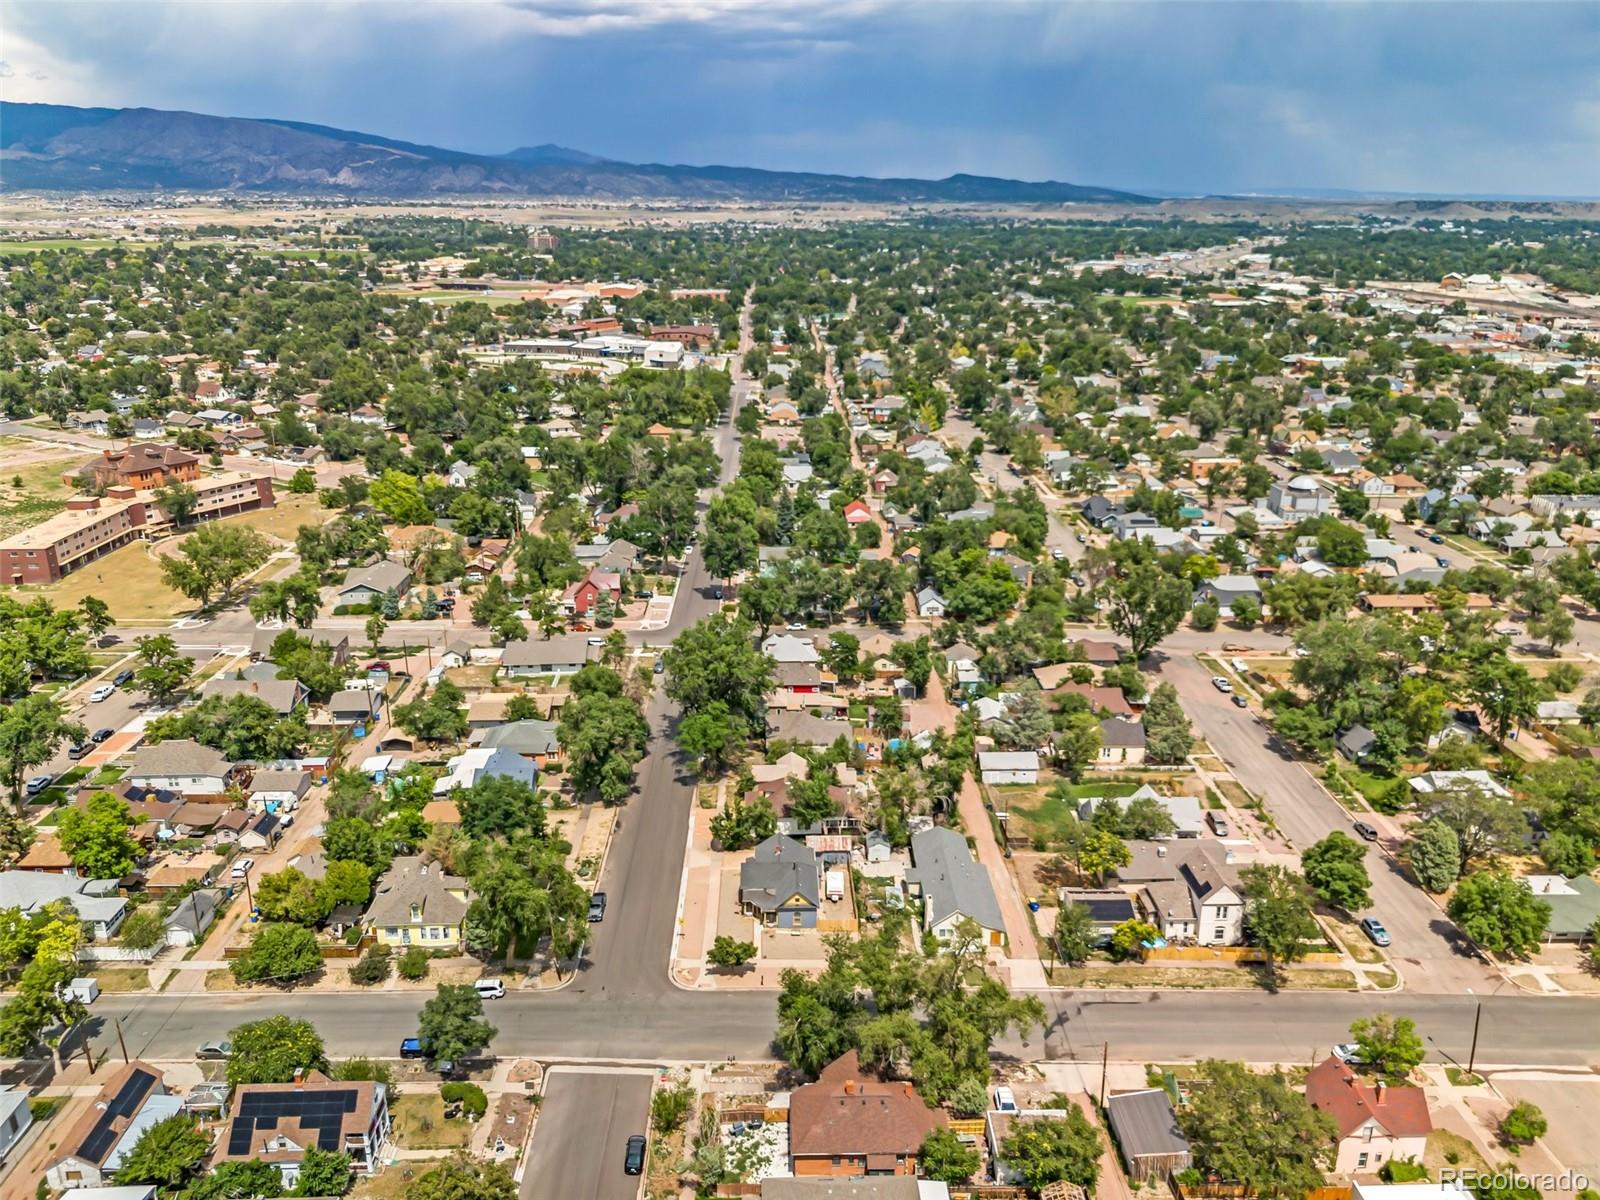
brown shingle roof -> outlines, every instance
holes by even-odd
[[[817,1082],[794,1090],[789,1108],[791,1156],[874,1155],[915,1155],[929,1132],[948,1123],[943,1111],[929,1107],[908,1084],[882,1082],[863,1073],[856,1052],[851,1050],[824,1069]]]
[[[1424,1089],[1413,1087],[1370,1086],[1356,1076],[1350,1067],[1331,1055],[1308,1074],[1305,1091],[1308,1102],[1315,1108],[1331,1116],[1337,1125],[1341,1139],[1349,1136],[1373,1118],[1393,1137],[1424,1137],[1433,1130]]]

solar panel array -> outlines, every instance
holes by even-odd
[[[334,1090],[267,1092],[252,1092],[244,1096],[232,1121],[227,1152],[229,1156],[247,1155],[252,1151],[258,1133],[269,1134],[275,1131],[280,1120],[297,1121],[301,1128],[315,1131],[317,1147],[330,1151],[340,1149],[342,1125],[346,1114],[357,1110],[360,1094],[354,1089]]]
[[[98,1120],[78,1150],[79,1155],[96,1163],[101,1163],[117,1141],[121,1133],[116,1124],[120,1118],[131,1118],[139,1109],[157,1081],[157,1077],[147,1071],[135,1070],[124,1083]]]

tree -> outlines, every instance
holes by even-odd
[[[715,699],[703,709],[684,718],[679,724],[678,739],[680,747],[698,761],[701,775],[715,775],[722,771],[748,736],[748,731],[741,720],[732,713],[724,702]]]
[[[1175,764],[1184,762],[1193,746],[1194,739],[1190,722],[1180,703],[1176,689],[1171,683],[1162,682],[1152,691],[1144,716],[1148,761],[1159,764]]]
[[[1131,860],[1131,853],[1125,843],[1113,833],[1097,829],[1086,834],[1077,852],[1077,860],[1083,870],[1094,875],[1098,882],[1103,882],[1108,872],[1127,865]]]
[[[1160,930],[1148,923],[1137,918],[1131,918],[1118,924],[1112,931],[1109,942],[1112,953],[1120,962],[1140,955],[1144,944],[1153,942],[1161,937]]]
[[[727,579],[740,572],[752,570],[756,566],[759,547],[758,511],[752,499],[744,491],[736,491],[712,501],[707,510],[701,552],[707,570],[713,577]]]
[[[272,552],[272,545],[263,533],[247,526],[212,524],[203,526],[184,538],[175,555],[161,557],[160,564],[163,577],[168,585],[203,606],[209,605],[214,595],[226,602],[239,581],[266,562]]]
[[[1455,831],[1443,821],[1434,818],[1421,823],[1408,843],[1409,861],[1420,884],[1430,892],[1443,893],[1459,878],[1461,870],[1460,841]]]
[[[478,779],[472,787],[458,794],[461,816],[461,830],[470,837],[481,838],[525,833],[536,838],[543,838],[546,828],[545,807],[534,788],[519,780],[504,776],[490,776]]]
[[[180,480],[172,480],[154,489],[155,502],[179,528],[189,524],[200,503],[199,493],[191,484]]]
[[[99,642],[114,624],[108,605],[96,596],[88,595],[81,600],[79,606],[85,628],[94,641]]]
[[[465,737],[469,728],[464,702],[465,697],[461,689],[448,679],[441,679],[427,696],[407,704],[395,707],[391,713],[394,723],[413,736],[436,744],[460,740]]]
[[[135,950],[149,950],[160,946],[164,940],[164,923],[160,914],[151,908],[142,908],[131,915],[123,922],[118,934],[123,946]]]
[[[1178,1109],[1179,1126],[1190,1144],[1195,1168],[1274,1200],[1295,1200],[1324,1183],[1324,1173],[1331,1165],[1338,1131],[1331,1117],[1312,1108],[1305,1096],[1280,1073],[1256,1074],[1238,1062],[1207,1060],[1198,1065],[1188,1103]]]
[[[140,689],[146,692],[156,705],[167,705],[186,687],[193,670],[193,662],[179,650],[173,638],[165,633],[140,638],[136,640],[137,655],[142,665],[136,671],[135,680]]]
[[[1032,1191],[1038,1191],[1051,1182],[1064,1180],[1092,1190],[1099,1174],[1100,1138],[1080,1108],[1073,1106],[1066,1110],[1066,1118],[1037,1118],[1015,1126],[1002,1145],[1002,1157]]]
[[[119,1184],[149,1183],[173,1189],[197,1170],[210,1148],[209,1138],[197,1127],[196,1117],[181,1111],[147,1128],[122,1161],[115,1176]]]
[[[269,580],[261,583],[248,605],[249,612],[259,621],[271,619],[286,623],[291,621],[302,629],[314,624],[321,606],[320,584],[314,567],[308,564],[295,574],[283,580]]]
[[[707,962],[712,966],[722,968],[738,968],[752,961],[756,957],[757,948],[753,943],[745,942],[728,935],[717,935],[707,955]]]
[[[1498,1131],[1503,1141],[1510,1146],[1521,1146],[1530,1145],[1546,1133],[1549,1124],[1540,1107],[1528,1101],[1518,1101],[1500,1121]]]
[[[1364,864],[1367,849],[1359,842],[1340,831],[1336,831],[1303,850],[1301,862],[1306,881],[1322,900],[1351,914],[1369,906],[1371,881]]]
[[[710,831],[717,845],[725,851],[743,849],[764,840],[776,831],[777,818],[770,801],[763,795],[759,795],[749,803],[736,796],[730,798],[722,810],[713,816],[710,823]]]
[[[370,486],[368,497],[373,507],[387,516],[398,525],[429,525],[433,523],[434,513],[423,496],[420,483],[417,477],[395,469],[386,469]]]
[[[215,1164],[209,1173],[191,1183],[182,1194],[182,1200],[233,1200],[240,1197],[274,1198],[283,1195],[282,1177],[275,1165],[256,1159],[242,1161],[226,1161]]]
[[[1068,963],[1082,963],[1091,955],[1096,938],[1093,916],[1085,905],[1070,901],[1061,904],[1057,911],[1052,934],[1054,951],[1060,961]]]
[[[1528,830],[1527,821],[1514,799],[1464,780],[1460,786],[1442,787],[1421,797],[1415,809],[1424,821],[1437,820],[1452,830],[1458,838],[1461,859],[1464,864],[1498,851],[1519,849],[1527,839]]]
[[[405,1191],[405,1200],[517,1200],[518,1186],[505,1166],[473,1157],[463,1152],[451,1157],[410,1184]]]
[[[1358,1047],[1361,1061],[1373,1066],[1386,1075],[1393,1077],[1404,1077],[1422,1062],[1426,1053],[1422,1038],[1417,1034],[1415,1023],[1408,1018],[1396,1018],[1386,1012],[1379,1012],[1370,1017],[1359,1018],[1350,1025],[1350,1032]]]
[[[100,880],[120,880],[131,871],[140,854],[138,845],[127,832],[134,823],[125,800],[106,792],[91,795],[86,808],[66,807],[60,813],[57,829],[59,844],[85,878]]]
[[[379,652],[382,638],[387,628],[387,622],[381,614],[373,614],[368,617],[365,623],[365,632],[372,655],[376,656]]]
[[[643,756],[649,737],[649,726],[634,702],[620,695],[580,694],[575,689],[573,698],[562,708],[557,734],[566,755],[574,790],[581,795],[594,791],[606,804],[615,804],[626,798],[633,785],[633,770]]]
[[[316,1146],[307,1147],[302,1162],[295,1195],[301,1197],[341,1197],[349,1190],[352,1180],[352,1169],[349,1155],[341,1151],[324,1150]]]
[[[975,1174],[981,1165],[981,1157],[976,1149],[969,1148],[948,1128],[940,1127],[933,1130],[927,1135],[917,1153],[917,1164],[922,1175],[928,1179],[949,1184],[966,1183]]]
[[[1499,740],[1504,741],[1513,724],[1534,719],[1541,696],[1537,682],[1522,664],[1514,662],[1502,654],[1485,658],[1472,667],[1465,680],[1467,694],[1490,720]]]
[[[1316,937],[1319,928],[1312,914],[1310,892],[1301,876],[1278,864],[1251,864],[1240,874],[1245,904],[1245,924],[1250,940],[1267,954],[1268,974],[1272,975],[1280,964],[1292,963],[1304,953],[1306,942]]]
[[[296,1072],[327,1071],[329,1064],[321,1037],[310,1022],[281,1015],[276,1015],[235,1027],[230,1033],[231,1050],[226,1070],[229,1086],[258,1083],[287,1083],[295,1078]]]
[[[1178,626],[1189,610],[1191,595],[1188,585],[1153,562],[1139,562],[1127,567],[1106,585],[1106,621],[1114,631],[1128,638],[1133,658],[1140,661]]]
[[[754,626],[742,617],[731,618],[715,613],[683,632],[662,655],[668,678],[665,694],[682,705],[687,716],[707,709],[714,700],[723,702],[729,712],[738,716],[753,730],[765,729],[765,701],[774,686],[772,660],[754,645]]]
[[[427,1050],[430,1063],[460,1062],[485,1048],[498,1031],[484,1019],[482,999],[474,988],[468,985],[439,984],[434,997],[426,1002],[419,1017],[418,1034]]]
[[[81,741],[88,734],[84,726],[70,719],[61,704],[53,698],[39,693],[31,693],[0,707],[0,764],[13,805],[20,811],[24,804],[23,789],[24,779],[29,771],[53,759],[64,741]]]
[[[316,937],[312,930],[301,925],[285,923],[268,923],[259,928],[248,947],[232,961],[232,974],[240,983],[267,982],[287,986],[299,981],[321,969],[322,960]]]
[[[1529,954],[1538,949],[1551,915],[1551,907],[1548,902],[1534,895],[1526,882],[1513,877],[1503,868],[1472,873],[1459,881],[1449,903],[1447,913],[1472,940],[1491,952],[1516,955]]]

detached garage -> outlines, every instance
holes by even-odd
[[[1023,784],[1030,785],[1038,783],[1039,757],[1035,751],[1017,751],[1013,752],[981,752],[978,756],[981,779],[987,785]]]

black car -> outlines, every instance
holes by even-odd
[[[603,922],[607,901],[606,892],[596,891],[591,897],[588,913],[588,922],[595,923]]]
[[[95,744],[100,744],[112,737],[115,731],[110,728],[102,728],[95,731],[91,736],[90,740]]]
[[[643,1135],[632,1135],[627,1139],[624,1168],[626,1174],[632,1176],[638,1176],[642,1174],[645,1159],[646,1139]]]
[[[1365,822],[1357,821],[1353,826],[1356,833],[1365,840],[1372,841],[1376,841],[1379,836],[1379,831],[1373,826]]]
[[[713,587],[713,598],[719,601],[723,600],[724,596],[724,591],[721,586]]]
[[[115,687],[122,687],[131,682],[134,678],[135,672],[131,669],[124,669],[116,674],[112,682]]]

